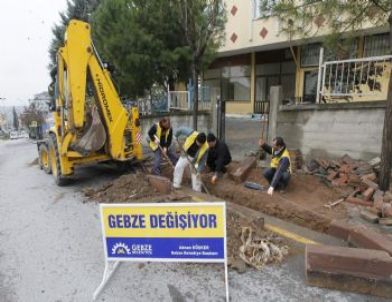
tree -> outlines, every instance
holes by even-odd
[[[65,12],[60,12],[60,22],[52,27],[52,32],[54,36],[51,42],[49,49],[50,63],[48,67],[51,72],[56,66],[56,57],[58,49],[63,46],[64,42],[64,36],[66,27],[71,19],[76,19],[88,22],[90,18],[91,13],[96,9],[100,2],[100,0],[67,0],[67,7]],[[52,78],[54,76],[51,74]]]
[[[296,37],[310,37],[320,33],[323,34],[323,39],[327,47],[337,50],[342,48],[342,38],[348,38],[353,37],[358,30],[362,29],[365,24],[370,24],[376,26],[386,26],[389,21],[390,41],[390,51],[392,55],[392,0],[360,0],[354,1],[332,0],[303,0],[299,6],[298,1],[288,0],[275,1],[267,0],[261,2],[261,12],[269,12],[278,17],[281,24],[281,30],[288,35],[290,40]],[[392,76],[390,76],[387,97],[382,140],[381,161],[381,168],[379,178],[380,189],[385,191],[389,189],[391,179],[392,157]]]
[[[13,127],[15,130],[19,130],[19,118],[15,107],[13,107]]]
[[[178,12],[179,20],[187,45],[190,49],[191,53],[191,62],[192,78],[194,87],[193,102],[193,128],[197,130],[198,102],[198,81],[200,73],[211,61],[214,54],[222,43],[224,36],[224,29],[226,21],[226,11],[222,0],[173,0],[175,8]]]
[[[46,112],[39,109],[35,102],[30,102],[29,106],[25,106],[22,114],[21,115],[21,122],[23,126],[28,128],[33,123],[31,122],[36,122],[38,126],[44,123],[45,119]]]
[[[142,0],[104,0],[93,15],[93,37],[98,50],[104,59],[114,66],[113,76],[121,94],[130,97],[138,97],[143,96],[155,85],[163,86],[175,79],[186,79],[189,72],[188,63],[189,51],[185,46],[185,42],[177,22],[176,10],[171,9],[171,1],[163,0],[146,1]]]

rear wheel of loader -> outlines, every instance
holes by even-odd
[[[49,153],[48,148],[45,144],[41,144],[39,147],[39,165],[40,169],[44,170],[46,174],[51,174],[51,167],[49,159]]]
[[[54,134],[50,134],[49,145],[49,158],[51,170],[53,175],[55,179],[56,184],[60,186],[64,185],[66,181],[62,175],[61,172],[60,158],[58,150],[57,142],[56,138]]]

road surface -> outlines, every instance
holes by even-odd
[[[27,140],[0,142],[0,301],[5,302],[44,302],[91,301],[92,294],[101,281],[104,267],[104,259],[98,208],[97,204],[85,201],[81,191],[83,187],[97,185],[118,175],[114,170],[103,167],[91,167],[80,170],[75,180],[67,187],[56,187],[51,176],[47,175],[32,163],[36,156],[36,146]],[[138,263],[123,263],[115,273],[97,301],[225,301],[224,272],[222,265]],[[281,266],[269,266],[260,272],[251,269],[243,275],[230,270],[229,278],[231,301],[299,301],[303,302],[326,301],[354,301],[358,302],[383,300],[372,297],[308,287],[304,281],[304,271],[303,254],[299,254]],[[312,234],[321,240],[322,236]]]

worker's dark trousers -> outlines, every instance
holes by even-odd
[[[152,173],[156,175],[160,175],[161,169],[160,171],[160,166],[163,160],[163,156],[161,153],[160,149],[158,149],[152,153],[154,153],[154,159],[153,164]],[[169,148],[167,151],[167,154],[173,165],[176,165],[178,158],[176,154]]]
[[[286,171],[281,174],[280,179],[278,179],[277,185],[275,189],[278,190],[282,190],[286,188],[287,187],[291,176],[289,172]],[[272,181],[276,172],[276,169],[274,168],[267,168],[263,173],[264,176],[268,181],[270,185]]]
[[[226,167],[231,161],[232,160],[224,162],[224,167],[222,169],[221,174],[223,174],[227,172],[227,168]],[[216,166],[214,161],[212,164],[211,162],[209,166],[208,164],[208,166],[212,172],[215,172],[216,170]]]

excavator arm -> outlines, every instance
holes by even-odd
[[[110,76],[110,72],[103,66],[95,49],[91,37],[91,29],[89,24],[78,20],[71,20],[66,30],[64,46],[60,48],[57,54],[57,73],[54,85],[50,85],[54,91],[55,103],[53,115],[54,121],[54,126],[50,131],[48,138],[38,144],[40,162],[47,163],[46,172],[54,175],[57,184],[61,185],[66,176],[73,174],[75,166],[111,160],[124,162],[142,158],[141,133],[138,108],[128,110],[122,103]]]
[[[93,140],[102,140],[102,134],[95,138],[84,138],[80,136],[86,126],[86,88],[89,79],[93,83],[95,98],[95,104],[98,110],[95,119],[99,118],[102,123],[105,132],[106,148],[112,159],[123,161],[131,157],[142,158],[142,151],[140,143],[137,139],[140,135],[138,111],[135,107],[129,112],[123,105],[112,81],[109,71],[104,68],[94,47],[91,37],[91,29],[89,24],[81,21],[71,20],[66,30],[65,45],[58,51],[58,90],[57,107],[62,125],[59,133],[62,138],[61,154],[65,155],[72,146],[77,146],[80,141]]]

